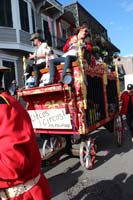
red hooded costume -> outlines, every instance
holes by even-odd
[[[1,187],[0,194],[0,198],[3,200],[9,199],[16,200],[49,200],[51,199],[50,195],[50,191],[47,179],[45,177],[40,171],[41,165],[41,159],[39,150],[36,141],[31,123],[30,117],[27,112],[24,108],[15,98],[10,96],[7,92],[3,91],[4,92],[0,92],[0,189]],[[8,189],[6,191],[5,188],[12,188],[14,186],[19,187],[17,186],[22,186],[30,180],[32,180],[32,184],[30,181],[30,189],[26,190],[23,192],[17,192],[16,196],[8,194]],[[37,182],[33,185],[33,179],[37,176]],[[6,193],[6,198],[2,196]]]
[[[122,102],[121,113],[125,115],[129,114],[128,113],[128,108],[129,98],[130,96],[128,92],[126,91],[125,91],[121,94],[120,99]],[[131,95],[131,96],[132,108],[133,106],[133,95]]]

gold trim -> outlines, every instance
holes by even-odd
[[[3,95],[0,95],[0,97],[2,97],[9,106],[10,104],[7,100]]]

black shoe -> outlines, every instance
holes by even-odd
[[[39,81],[36,81],[34,87],[38,87],[39,85]]]
[[[54,81],[49,81],[49,82],[44,84],[44,86],[47,85],[54,84]]]

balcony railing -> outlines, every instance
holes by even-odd
[[[14,48],[13,43],[14,45],[21,44],[21,46],[22,50],[26,50],[25,48],[23,49],[23,47],[27,47],[28,52],[29,51],[31,50],[32,46],[32,44],[30,40],[30,34],[24,31],[20,30],[19,32],[19,36],[17,39],[16,29],[8,28],[0,28],[0,43],[11,44],[11,46],[13,49],[16,48],[16,45]],[[66,39],[64,38],[60,38],[57,36],[51,36],[46,39],[49,45],[53,47],[53,48],[58,50],[62,50],[63,47],[66,41]],[[19,37],[19,41],[18,39]],[[17,47],[18,48],[18,45]]]

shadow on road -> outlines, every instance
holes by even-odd
[[[133,182],[133,176],[131,176],[127,178],[127,174],[126,173],[122,173],[118,175],[111,180],[103,180],[93,185],[90,185],[89,182],[90,182],[89,178],[86,179],[86,182],[85,180],[79,183],[75,186],[77,188],[77,192],[73,187],[69,190],[67,192],[67,199],[72,200],[129,200],[133,199],[133,188],[132,190]],[[76,191],[75,193],[72,191]],[[88,185],[89,184],[89,187]]]
[[[57,175],[53,176],[50,178],[48,180],[51,187],[52,195],[52,197],[54,197],[66,191],[71,187],[75,185],[78,181],[78,179],[82,174],[84,172],[80,171],[75,171],[79,168],[80,164],[79,162],[77,163],[70,168],[66,171],[63,173],[61,173]]]
[[[95,134],[94,133],[95,142],[97,146],[97,152],[96,161],[93,167],[93,169],[94,169],[100,166],[106,162],[110,159],[115,155],[123,155],[125,153],[129,152],[133,147],[133,145],[130,138],[129,132],[126,129],[125,135],[125,139],[124,144],[120,147],[115,143],[114,138],[114,133],[111,133],[104,129],[101,130]]]
[[[86,177],[85,175],[84,181],[82,175],[84,173],[84,169],[80,168],[81,165],[80,162],[75,162],[77,163],[70,166],[73,166],[67,169],[64,167],[65,170],[61,173],[60,172],[56,175],[51,172],[52,176],[48,178],[49,183],[51,187],[52,193],[52,198],[53,198],[63,193],[66,195],[66,199],[71,200],[132,200],[133,198],[133,188],[132,190],[133,182],[133,176],[132,174],[129,178],[126,173],[122,173],[117,175],[111,180],[104,180],[100,181],[95,184],[94,185],[95,180],[90,180],[90,177]],[[123,154],[127,153],[132,149],[133,145],[130,140],[130,136],[128,131],[126,129],[125,141],[123,146],[119,147],[115,144],[114,139],[114,135],[103,128],[98,131],[90,136],[94,137],[97,145],[97,155],[96,162],[92,170],[99,167],[106,162],[112,158],[113,156],[118,155],[122,156]],[[70,157],[66,156],[59,161],[59,163],[55,164],[58,168],[58,164],[65,163],[65,161],[69,161]],[[47,172],[55,166],[53,165],[46,167],[43,168],[43,173]]]

